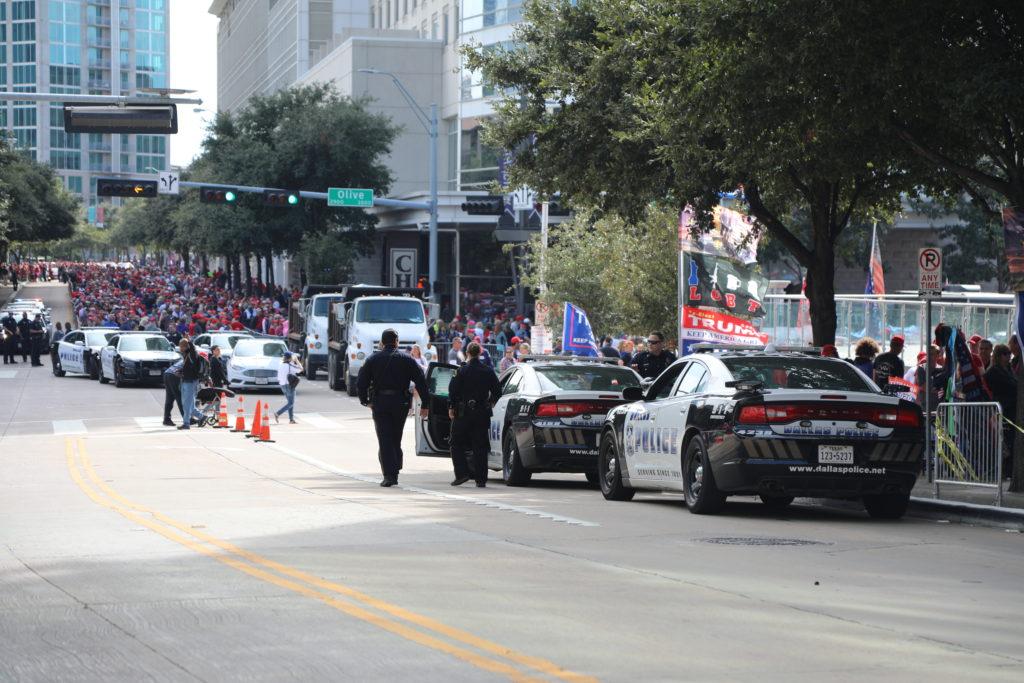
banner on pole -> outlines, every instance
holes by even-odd
[[[564,311],[563,324],[562,353],[567,355],[586,356],[596,356],[601,355],[585,311],[570,303],[566,302]]]
[[[1024,291],[1024,210],[1007,207],[1002,210],[1006,256],[1009,273],[1009,288],[1013,291]]]
[[[754,266],[744,265],[732,260],[701,253],[686,253],[687,272],[680,274],[685,278],[680,281],[684,284],[682,300],[683,305],[719,309],[735,315],[750,317],[759,317],[765,314],[762,301],[768,290],[768,280],[756,271]]]
[[[680,348],[682,355],[688,353],[692,345],[699,343],[713,343],[733,345],[748,345],[754,347],[763,346],[768,343],[768,335],[760,332],[751,322],[719,311],[706,310],[684,305],[682,312],[683,327],[681,331]]]

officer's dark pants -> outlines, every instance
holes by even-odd
[[[180,382],[177,377],[170,379],[166,376],[164,377],[165,399],[163,418],[165,422],[171,422],[171,412],[177,404],[179,414],[183,414],[180,389]]]
[[[397,481],[398,475],[403,465],[403,454],[401,446],[402,436],[410,405],[399,397],[377,396],[374,401],[373,408],[373,419],[379,446],[379,459],[383,478]]]
[[[4,364],[12,363],[16,363],[15,358],[14,358],[17,342],[16,337],[12,336],[8,336],[2,341],[3,359]]]
[[[41,360],[42,339],[37,337],[32,337],[30,340],[30,350],[32,358],[32,363],[34,366],[38,366],[42,365]]]
[[[30,350],[31,342],[30,338],[26,337],[21,337],[19,341],[20,341],[20,352],[22,356],[22,362],[27,362]]]
[[[483,413],[475,415],[469,415],[455,419],[452,426],[451,447],[451,454],[455,477],[473,476],[478,483],[486,482],[488,477],[487,458],[489,450],[488,429],[490,416]],[[466,457],[467,450],[471,450],[472,473]]]

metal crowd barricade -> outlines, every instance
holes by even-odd
[[[975,403],[940,403],[937,407],[935,417],[935,463],[934,496],[940,498],[940,484],[996,488],[996,506],[1002,505],[1003,424],[1001,408],[997,402],[979,402]]]

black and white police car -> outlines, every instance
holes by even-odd
[[[109,340],[107,345],[100,350],[99,365],[99,382],[106,383],[112,379],[118,388],[130,383],[162,383],[164,371],[181,357],[179,352],[163,334],[151,332],[117,332]]]
[[[53,368],[54,375],[62,378],[66,373],[87,374],[93,379],[99,379],[99,357],[101,349],[106,346],[111,338],[119,333],[119,329],[103,327],[87,327],[74,330],[66,334],[57,344],[57,361]]]
[[[728,495],[759,495],[765,504],[778,509],[787,506],[795,497],[860,498],[871,517],[898,518],[904,514],[912,487],[921,468],[924,443],[922,410],[915,404],[893,395],[899,388],[891,385],[884,392],[849,362],[797,353],[704,348],[673,363],[646,392],[628,388],[624,393],[632,402],[613,409],[606,418],[600,445],[601,488],[606,500],[630,500],[638,489],[682,491],[691,512],[700,514],[717,512]]]
[[[535,472],[583,473],[592,484],[598,481],[598,439],[607,412],[624,401],[622,392],[626,387],[639,388],[642,380],[635,371],[600,358],[536,356],[509,368],[500,376],[501,397],[493,408],[489,431],[489,469],[501,471],[504,482],[513,487],[527,484]],[[448,386],[457,369],[454,365],[430,363],[427,379],[431,395],[428,418],[417,417],[416,442],[418,456],[448,456],[449,452]]]

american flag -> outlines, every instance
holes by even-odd
[[[877,225],[873,225],[872,244],[869,261],[869,270],[865,290],[865,294],[872,294],[881,295],[885,294],[884,276],[879,245],[877,239]]]

